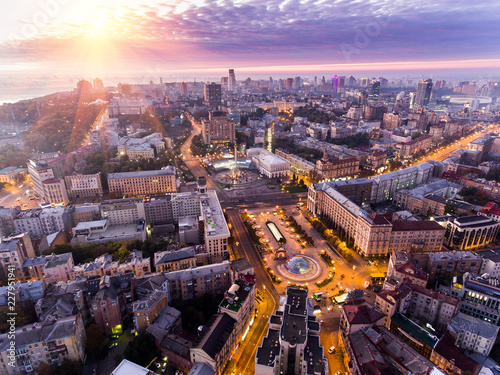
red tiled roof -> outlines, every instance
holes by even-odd
[[[357,304],[350,304],[346,303],[342,305],[346,316],[350,324],[367,324],[374,323],[381,319],[385,317],[385,315],[373,306],[364,301],[362,303],[354,302]]]
[[[381,225],[390,224],[390,222],[384,217],[380,215],[376,214],[371,214],[366,216],[376,225]]]
[[[395,266],[395,270],[399,273],[401,273],[407,275],[411,277],[415,277],[425,281],[427,281],[429,276],[426,272],[418,268],[413,261],[412,261],[407,262],[407,263]]]
[[[428,289],[418,285],[413,284],[411,287],[414,291],[428,296],[440,301],[456,306],[458,306],[459,302],[458,300],[452,297],[438,292],[433,290]]]
[[[500,216],[500,207],[496,205],[497,204],[493,202],[489,202],[484,206],[483,207],[479,212],[480,213],[488,215],[495,215]]]
[[[455,344],[455,340],[451,334],[447,331],[444,335],[438,342],[434,350],[440,355],[444,358],[449,361],[453,361],[456,367],[460,369],[464,372],[469,371],[473,374],[477,374],[480,369],[480,364],[465,354],[465,350],[458,348]]]

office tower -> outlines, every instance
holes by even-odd
[[[236,86],[236,81],[234,69],[229,69],[228,86],[228,91],[232,92],[235,90]]]
[[[187,94],[187,83],[183,82],[181,82],[180,87],[180,93],[182,96],[186,96]]]
[[[92,85],[89,81],[85,80],[80,80],[77,84],[77,92],[78,94],[89,93],[92,89]]]
[[[433,86],[437,89],[445,88],[446,84],[446,81],[444,80],[439,80],[435,82],[435,86]]]
[[[269,79],[269,87],[272,88],[274,83],[273,80],[273,79],[271,76]]]
[[[102,80],[98,78],[95,78],[93,81],[93,87],[95,91],[100,91],[104,90],[104,85]]]
[[[345,86],[346,78],[345,76],[339,76],[338,84],[338,88],[337,92],[339,93],[343,93],[344,91]]]
[[[204,89],[204,99],[206,103],[210,106],[217,106],[221,104],[221,85],[213,82],[209,84],[205,84]]]
[[[337,93],[338,91],[339,80],[339,76],[338,75],[334,75],[332,79],[332,91],[333,93]]]
[[[380,92],[380,81],[373,80],[369,83],[368,94],[368,99],[371,101],[378,101],[379,96]]]
[[[295,89],[299,89],[302,85],[302,81],[300,76],[296,77],[295,76],[294,83],[294,87]]]
[[[325,85],[326,83],[325,77],[323,76],[321,81],[321,85]]]
[[[421,106],[427,106],[430,100],[431,93],[433,85],[432,80],[431,78],[420,81],[418,84],[417,89],[414,106],[418,107]]]
[[[278,85],[278,89],[279,91],[283,91],[285,86],[285,83],[283,79],[279,79]]]
[[[317,83],[317,76],[315,76],[314,79],[314,84],[316,87]]]
[[[228,88],[228,77],[221,77],[221,84],[222,88],[227,90]]]
[[[228,118],[226,112],[220,111],[213,111],[209,113],[209,120],[202,120],[202,134],[203,140],[205,144],[220,143],[234,143],[235,139],[235,124],[233,120]]]
[[[286,81],[286,87],[285,87],[287,91],[291,91],[293,88],[294,79],[292,78],[287,78]]]

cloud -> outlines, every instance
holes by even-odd
[[[197,1],[159,2],[120,8],[116,5],[112,8],[101,7],[97,13],[105,21],[102,26],[95,18],[44,28],[36,38],[22,41],[18,44],[0,48],[0,54],[18,61],[56,61],[60,58],[71,62],[72,56],[67,54],[84,41],[108,44],[109,50],[105,52],[109,57],[174,65],[197,68],[204,64],[251,63],[344,63],[349,62],[388,61],[496,58],[500,56],[500,28],[494,26],[500,21],[500,1],[476,2],[443,0],[436,4],[435,0],[323,0],[218,1],[208,0],[204,2]],[[77,56],[81,60],[86,56]]]

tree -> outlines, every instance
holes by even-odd
[[[124,358],[136,363],[141,366],[145,366],[150,363],[153,358],[159,355],[159,352],[156,346],[154,336],[148,333],[142,333],[137,336],[134,336],[133,340],[129,342],[123,354]]]
[[[91,324],[86,332],[87,339],[86,344],[86,349],[89,355],[97,356],[102,355],[106,348],[106,338],[104,334],[100,328],[95,324]]]
[[[65,358],[61,364],[61,365],[55,368],[55,370],[54,374],[57,375],[80,375],[82,371],[82,364],[80,361],[72,360]]]
[[[53,367],[46,363],[41,363],[37,368],[36,370],[36,374],[39,375],[54,375],[54,371]]]

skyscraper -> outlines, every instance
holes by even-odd
[[[380,81],[372,80],[371,82],[370,80],[368,91],[368,99],[371,101],[378,101],[379,96],[380,92]]]
[[[93,87],[95,91],[100,91],[104,90],[104,85],[102,80],[98,78],[95,78],[93,81]]]
[[[210,106],[217,106],[221,104],[221,85],[213,82],[209,84],[205,84],[204,89],[204,99],[206,103]]]
[[[236,86],[236,81],[234,69],[229,69],[228,86],[228,90],[229,92],[233,92],[235,90]]]
[[[332,79],[332,92],[334,93],[338,93],[339,76],[338,75],[334,75]]]
[[[293,88],[294,79],[292,78],[287,78],[286,81],[286,90],[291,91]]]
[[[421,81],[418,83],[416,95],[415,100],[415,105],[416,107],[421,106],[427,106],[430,100],[432,88],[433,86],[432,79],[429,78]]]
[[[180,93],[182,96],[186,96],[187,94],[187,83],[183,82],[181,82],[180,87]]]

